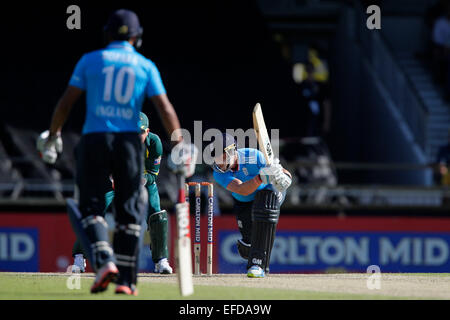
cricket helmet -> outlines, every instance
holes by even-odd
[[[104,28],[104,32],[110,35],[113,40],[119,40],[126,41],[133,37],[137,37],[135,45],[137,49],[141,47],[142,41],[143,28],[140,24],[139,19],[136,13],[130,10],[124,9],[120,9],[113,12],[110,16]]]
[[[226,133],[222,133],[222,134],[218,141],[217,140],[210,144],[210,151],[212,156],[214,160],[212,164],[213,170],[220,173],[224,173],[231,170],[231,160],[236,156],[237,144],[236,139],[232,136]],[[227,168],[221,169],[219,165],[225,163]],[[223,157],[224,153],[226,156],[225,158]]]
[[[148,129],[149,127],[149,120],[145,113],[141,112],[140,112],[138,125],[140,130],[142,131]]]

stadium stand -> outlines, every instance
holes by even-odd
[[[146,30],[165,28],[166,34],[146,33],[142,49],[143,54],[152,58],[158,66],[175,107],[180,111],[186,129],[192,130],[194,120],[203,120],[203,129],[216,128],[223,130],[231,124],[236,128],[251,128],[250,110],[256,102],[261,102],[272,128],[280,128],[280,138],[286,142],[293,138],[299,143],[292,148],[300,152],[285,157],[296,174],[294,182],[299,187],[290,201],[293,206],[306,202],[302,190],[318,185],[329,189],[333,196],[314,198],[347,205],[371,202],[360,199],[377,199],[373,186],[416,188],[429,188],[433,185],[430,164],[434,159],[437,147],[443,144],[450,121],[450,108],[443,98],[442,90],[431,83],[428,62],[415,53],[427,47],[427,30],[424,13],[432,1],[377,1],[383,8],[382,32],[366,29],[365,1],[341,1],[333,0],[311,1],[288,0],[279,2],[260,0],[227,6],[213,5],[203,8],[186,7],[181,11],[159,5],[141,13]],[[4,160],[2,179],[16,183],[15,197],[48,197],[60,200],[73,193],[74,160],[73,151],[78,140],[84,115],[84,98],[75,107],[74,116],[63,131],[64,151],[55,166],[44,165],[40,160],[34,146],[37,135],[47,125],[56,101],[82,52],[99,48],[100,31],[89,36],[83,31],[72,37],[64,30],[55,30],[55,37],[61,39],[58,47],[75,48],[70,57],[51,57],[38,51],[33,58],[41,61],[30,80],[32,93],[24,95],[16,85],[0,99],[9,109],[1,108],[3,155]],[[307,63],[313,48],[321,69],[320,80],[329,82],[332,105],[331,136],[319,143],[307,145],[299,142],[304,136],[305,116],[300,107],[301,99],[293,73],[293,65]],[[158,115],[147,101],[143,109],[149,114],[151,130],[166,139],[161,123],[152,119]],[[160,178],[168,182],[161,185],[161,197],[168,201],[172,192],[170,175],[166,174],[164,158]],[[432,194],[425,192],[416,202],[438,206],[443,196],[442,191],[437,190]],[[26,71],[7,66],[4,77],[19,82]],[[91,6],[88,13],[102,22],[107,15],[102,8]],[[186,28],[169,28],[166,19],[170,16]],[[402,32],[407,24],[413,29],[408,39]],[[349,191],[366,187],[369,196]],[[235,116],[244,110],[248,110],[249,118]],[[29,45],[38,45],[37,40],[31,37]],[[312,160],[311,167],[299,162]],[[408,203],[389,199],[386,203]],[[14,193],[10,190],[2,194],[8,197]],[[397,196],[406,199],[399,191]]]

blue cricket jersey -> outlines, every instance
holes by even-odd
[[[84,54],[77,64],[68,85],[74,86],[86,91],[86,116],[82,133],[84,134],[96,132],[138,132],[139,115],[145,98],[166,93],[158,70],[154,63],[137,52],[131,44],[125,41],[113,41],[106,48]]]
[[[238,160],[238,171],[229,171],[225,173],[221,173],[214,171],[213,175],[216,182],[220,185],[226,189],[229,183],[235,179],[238,179],[244,182],[248,181],[254,178],[259,173],[260,169],[266,166],[266,162],[264,156],[259,150],[250,148],[243,148],[237,150]],[[261,184],[252,194],[245,196],[232,192],[232,196],[237,200],[242,202],[246,202],[253,201],[255,197],[256,192],[271,186],[267,184]]]

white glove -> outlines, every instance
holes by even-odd
[[[292,183],[292,179],[288,175],[283,172],[283,167],[279,164],[279,160],[275,157],[274,162],[271,166],[262,168],[259,173],[261,179],[264,184],[272,184],[275,189],[280,192],[284,192]]]
[[[268,167],[264,167],[260,169],[259,174],[261,179],[264,184],[274,184],[276,180],[277,176],[281,175],[282,174],[282,170],[280,165],[273,165]]]
[[[292,181],[292,179],[288,175],[283,172],[281,174],[276,176],[273,183],[272,184],[277,191],[282,192],[286,191],[289,186],[291,185]]]
[[[175,173],[182,174],[187,178],[192,176],[195,171],[195,167],[198,155],[198,148],[193,144],[188,144],[183,141],[174,146],[168,159],[168,167]]]
[[[56,161],[58,154],[62,152],[63,148],[63,143],[60,134],[57,135],[50,138],[49,135],[49,130],[45,130],[47,131],[42,132],[37,140],[36,146],[40,156],[43,160],[45,162],[53,165]]]

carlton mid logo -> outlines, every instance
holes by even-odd
[[[38,271],[38,233],[37,229],[31,228],[0,228],[0,269],[3,271],[19,271],[33,272]]]
[[[323,271],[330,267],[341,267],[350,270],[365,271],[369,265],[377,265],[386,272],[447,272],[450,267],[450,238],[449,234],[410,233],[406,232],[400,233],[341,232],[337,233],[331,232],[289,232],[278,230],[271,254],[271,270],[281,272]],[[236,242],[241,236],[236,233],[227,233],[223,232],[220,236],[221,240],[220,247],[220,254],[221,272],[228,272],[227,268],[231,270],[233,265],[242,264],[242,259],[237,251]]]

